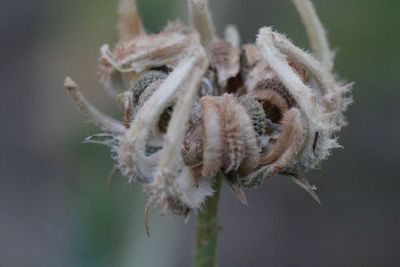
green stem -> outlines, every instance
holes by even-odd
[[[197,235],[195,257],[194,267],[217,267],[217,250],[218,228],[217,216],[218,212],[218,204],[220,192],[221,182],[221,178],[217,177],[215,184],[215,193],[212,197],[208,198],[205,202],[204,208],[198,213],[197,220]]]

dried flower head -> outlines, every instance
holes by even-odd
[[[241,187],[258,187],[266,178],[279,174],[287,175],[319,201],[314,189],[301,174],[316,167],[329,156],[332,149],[338,147],[336,134],[345,124],[343,113],[351,102],[349,94],[352,85],[339,83],[333,74],[333,54],[329,47],[325,33],[310,0],[292,0],[301,16],[310,39],[313,54],[304,51],[293,44],[288,38],[269,27],[260,28],[255,44],[245,44],[241,50],[239,34],[234,26],[227,27],[224,40],[216,35],[206,0],[188,0],[190,12],[191,28],[177,22],[170,23],[159,34],[146,34],[134,0],[120,0],[118,29],[121,40],[111,50],[107,44],[101,48],[99,71],[104,88],[123,108],[121,121],[111,118],[94,108],[79,91],[77,84],[67,77],[64,85],[80,109],[103,133],[87,137],[87,142],[104,144],[111,147],[116,168],[132,182],[142,183],[149,197],[146,207],[146,215],[150,207],[160,206],[165,214],[186,214],[191,210],[199,209],[206,198],[213,195],[213,185],[216,179],[225,178],[234,193],[242,202],[247,203]]]

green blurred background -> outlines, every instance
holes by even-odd
[[[77,111],[62,87],[64,76],[69,74],[78,82],[89,99],[104,111],[118,116],[118,110],[101,90],[96,73],[96,64],[101,44],[115,42],[116,1],[96,0],[76,1],[45,0],[4,1],[0,3],[1,68],[0,194],[0,266],[78,266],[183,267],[190,266],[193,254],[194,220],[185,225],[182,218],[160,217],[155,211],[151,218],[151,238],[146,237],[143,222],[144,194],[139,186],[131,186],[121,177],[117,178],[111,191],[106,187],[106,179],[113,165],[108,149],[98,146],[81,144],[84,137],[97,132]],[[321,0],[314,3],[326,28],[333,47],[337,49],[336,69],[340,76],[355,83],[354,96],[355,102],[347,114],[350,125],[340,133],[340,142],[345,148],[336,150],[320,171],[310,172],[309,177],[318,187],[323,206],[318,206],[303,192],[283,177],[275,177],[256,190],[246,190],[251,207],[243,207],[225,187],[221,199],[219,255],[221,267],[266,266],[400,266],[400,189],[399,143],[400,133],[399,113],[400,11],[400,1],[396,0]],[[260,26],[270,25],[285,33],[301,47],[308,48],[307,39],[297,14],[290,0],[210,0],[217,29],[221,34],[226,24],[236,24],[240,30],[243,42],[253,42]],[[157,32],[168,20],[179,18],[186,21],[186,0],[137,0],[148,31]]]

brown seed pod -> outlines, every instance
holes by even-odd
[[[156,70],[152,70],[147,72],[142,75],[133,83],[133,87],[131,90],[133,97],[133,101],[137,104],[138,108],[142,107],[145,103],[154,93],[160,86],[163,83],[167,76],[168,75],[164,72]],[[161,115],[159,121],[155,130],[157,134],[162,134],[166,132],[173,110],[174,101],[171,101],[170,104]]]
[[[138,102],[140,97],[145,91],[152,83],[162,81],[166,79],[167,75],[167,74],[161,71],[155,70],[150,70],[152,71],[148,71],[143,74],[133,82],[132,88],[131,90],[133,94],[133,101]]]
[[[255,99],[247,95],[239,98],[239,102],[244,106],[253,123],[253,127],[257,135],[257,136],[261,136],[265,134],[267,126],[268,121],[262,104]]]

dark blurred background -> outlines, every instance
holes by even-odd
[[[129,186],[123,178],[118,177],[111,191],[107,189],[106,179],[112,167],[108,150],[100,146],[80,144],[84,137],[97,132],[77,111],[62,87],[64,76],[72,75],[89,99],[104,111],[117,115],[117,108],[111,104],[97,82],[96,62],[101,44],[115,42],[116,1],[96,0],[77,1],[43,0],[8,1],[2,0],[0,4],[0,45],[2,61],[0,65],[0,119],[0,266],[61,266],[186,267],[191,265],[195,227],[193,218],[188,225],[180,218],[159,217],[155,211],[151,218],[151,239],[146,238],[143,222],[144,194],[140,186]],[[322,206],[315,204],[309,196],[284,177],[275,177],[256,190],[247,190],[250,207],[242,206],[225,187],[220,205],[220,223],[222,227],[219,243],[220,267],[266,266],[400,266],[400,183],[399,150],[400,126],[399,122],[400,0],[319,0],[314,0],[333,46],[337,49],[336,68],[341,77],[355,82],[354,96],[355,102],[347,114],[350,125],[340,133],[340,142],[345,149],[337,149],[321,170],[307,174],[319,190]],[[236,24],[240,30],[243,42],[253,42],[260,26],[270,25],[285,33],[301,47],[308,48],[307,39],[295,9],[290,0],[218,0],[211,3],[219,33],[230,23]],[[186,21],[186,0],[137,0],[146,25],[150,31],[159,31],[167,20],[178,18]]]

